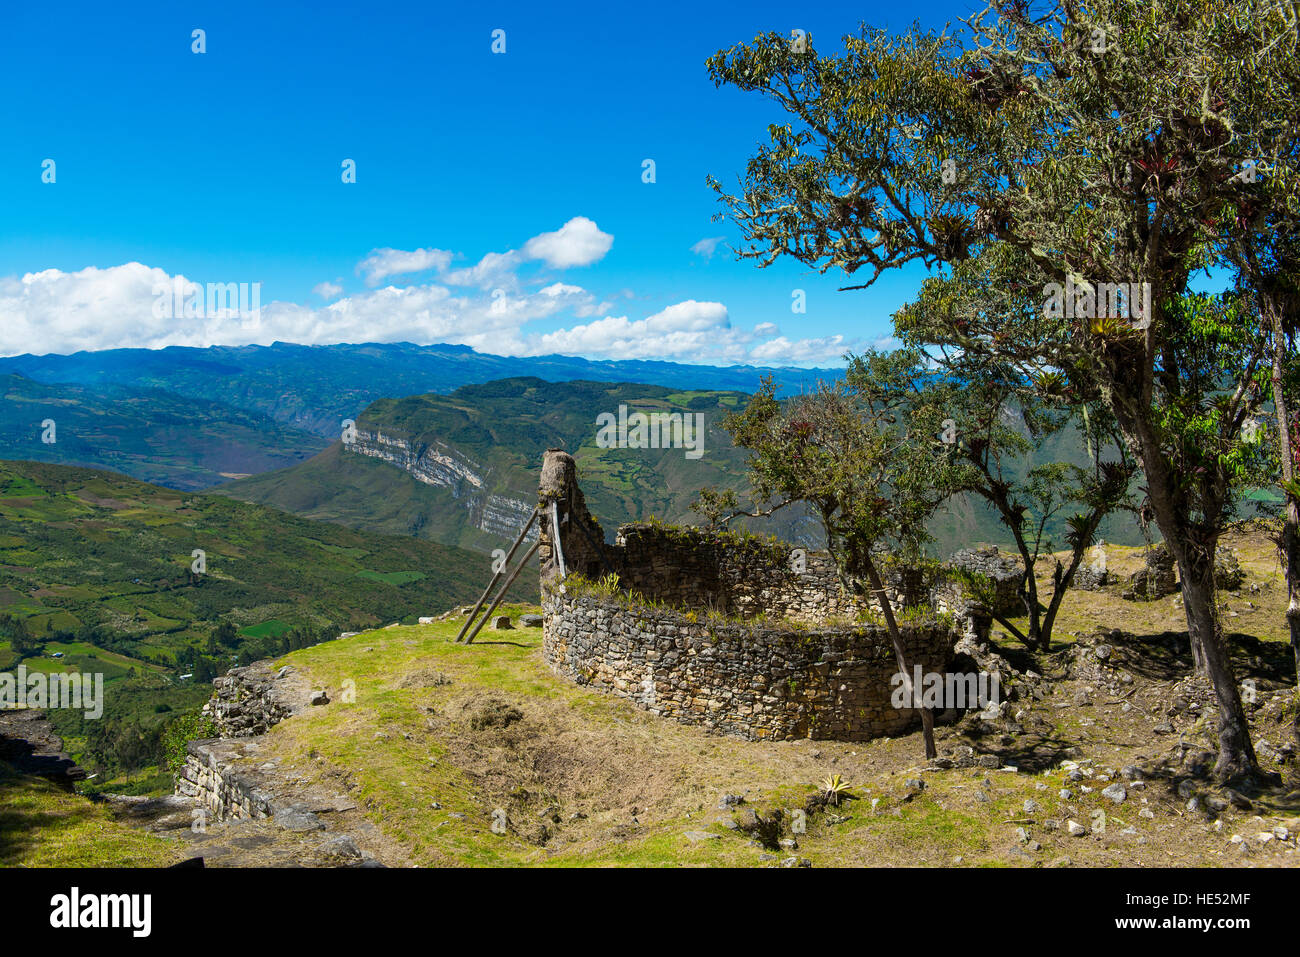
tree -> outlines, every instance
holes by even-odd
[[[1232,501],[1226,495],[1243,456],[1240,427],[1258,406],[1257,382],[1266,345],[1248,303],[1188,298],[1192,271],[1218,261],[1216,251],[1241,214],[1241,132],[1272,125],[1292,103],[1261,101],[1243,88],[1271,82],[1238,64],[1279,72],[1279,60],[1257,57],[1260,42],[1286,45],[1295,23],[1242,5],[1168,0],[1097,0],[1084,9],[1070,0],[1044,11],[1027,0],[998,0],[968,21],[974,41],[963,49],[953,37],[913,32],[898,38],[876,31],[846,38],[842,57],[819,57],[810,41],[796,49],[774,33],[717,54],[708,63],[714,82],[765,93],[791,114],[791,124],[769,126],[770,141],[750,160],[741,196],[729,195],[711,178],[749,245],[740,254],[767,264],[785,255],[822,270],[871,271],[863,289],[887,270],[914,260],[953,271],[937,279],[972,282],[993,275],[1054,300],[1035,320],[1043,332],[1036,340],[1018,335],[1010,351],[1001,340],[1006,331],[987,305],[1001,287],[983,285],[984,308],[969,295],[947,313],[983,325],[982,347],[1026,365],[1031,374],[1059,373],[1105,402],[1145,475],[1148,505],[1179,567],[1192,652],[1216,693],[1220,720],[1217,774],[1226,780],[1260,775],[1217,616],[1213,577],[1215,543]],[[1172,451],[1186,451],[1196,467],[1181,469]],[[947,294],[934,290],[931,304],[942,313]],[[976,338],[955,324],[953,343]],[[1205,450],[1186,449],[1188,440],[1205,441]]]
[[[212,634],[213,639],[220,645],[227,648],[234,648],[238,643],[238,638],[237,631],[233,623],[222,619],[217,625]]]
[[[1059,378],[1043,377],[1037,383],[995,363],[978,361],[978,352],[940,360],[950,375],[928,388],[925,400],[946,417],[946,438],[953,447],[957,460],[969,464],[961,490],[978,496],[993,509],[1014,540],[1025,571],[1020,595],[1027,618],[1026,634],[1003,616],[994,614],[1000,623],[1029,647],[1048,651],[1055,619],[1088,547],[1092,545],[1103,518],[1126,502],[1135,466],[1117,436],[1113,420],[1097,401],[1081,402],[1065,393]],[[1075,427],[1087,446],[1089,468],[1066,462],[1048,462],[1030,467],[1020,479],[1016,478],[1035,447]],[[1057,560],[1048,604],[1041,604],[1035,571],[1041,555],[1054,549],[1048,528],[1071,507],[1082,509],[1065,517],[1064,542],[1071,552],[1066,566]]]
[[[42,646],[40,640],[31,635],[26,620],[3,614],[0,618],[0,632],[9,639],[10,648],[19,660],[36,653]]]
[[[895,613],[880,571],[878,550],[891,543],[905,560],[918,558],[928,537],[926,522],[957,483],[957,471],[940,439],[933,409],[915,404],[924,370],[918,351],[902,350],[892,353],[871,352],[851,358],[844,382],[818,385],[817,391],[779,402],[769,376],[742,412],[730,414],[722,424],[737,446],[750,452],[749,473],[756,500],[779,507],[794,502],[806,503],[820,520],[842,585],[848,593],[878,600],[904,682],[906,700],[917,701]],[[921,708],[926,757],[936,757],[931,710]]]

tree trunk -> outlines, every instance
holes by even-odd
[[[1028,625],[1027,644],[1029,648],[1047,650],[1047,638],[1044,633],[1041,615],[1042,609],[1038,595],[1035,573],[1035,562],[1023,540],[1023,536],[1017,533],[1017,545],[1026,571],[1021,598],[1028,616]]]
[[[1189,633],[1193,636],[1193,650],[1199,648],[1204,662],[1204,673],[1211,683],[1216,697],[1219,715],[1219,755],[1214,771],[1219,780],[1228,781],[1259,778],[1260,774],[1247,720],[1227,648],[1219,626],[1215,601],[1214,558],[1217,535],[1206,541],[1197,541],[1194,537],[1184,536],[1182,547],[1175,549],[1178,563]],[[1166,543],[1171,542],[1171,536],[1165,533]]]
[[[1282,533],[1279,545],[1285,570],[1289,602],[1286,614],[1297,675],[1297,694],[1300,695],[1300,526],[1300,511],[1295,497],[1287,487],[1295,480],[1294,438],[1291,434],[1290,409],[1283,388],[1283,378],[1287,341],[1280,309],[1275,304],[1269,309],[1273,338],[1273,349],[1271,377],[1275,411],[1277,420],[1280,462],[1286,504]],[[1295,718],[1295,733],[1300,741],[1300,711]]]
[[[906,660],[900,631],[894,617],[891,604],[879,574],[869,555],[865,555],[862,560],[873,591],[879,596],[880,606],[884,615],[895,653],[897,666],[903,676],[906,699],[914,705],[919,705],[908,664]],[[937,751],[934,740],[934,729],[933,714],[929,708],[920,707],[926,759],[937,757]]]
[[[1123,429],[1136,439],[1140,461],[1147,477],[1149,498],[1158,528],[1178,565],[1190,643],[1197,673],[1207,676],[1213,686],[1219,710],[1219,754],[1214,773],[1222,780],[1260,775],[1236,681],[1218,625],[1213,573],[1217,534],[1198,534],[1185,520],[1169,491],[1174,487],[1158,438],[1146,413],[1149,405],[1117,403],[1114,407]]]
[[[1281,548],[1286,569],[1289,602],[1286,614],[1296,669],[1297,679],[1296,697],[1300,700],[1300,534],[1297,530],[1297,506],[1295,500],[1288,496],[1286,515],[1281,542]],[[1300,707],[1294,711],[1293,734],[1300,743]]]

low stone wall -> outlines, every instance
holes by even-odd
[[[871,625],[842,629],[782,630],[741,623],[696,620],[682,612],[628,605],[616,598],[556,592],[544,597],[544,655],[552,671],[578,682],[627,697],[652,713],[750,739],[785,740],[804,738],[856,740],[901,733],[917,718],[913,710],[893,708],[891,678],[897,671],[892,643],[885,628]],[[945,671],[951,658],[954,634],[941,624],[901,625],[907,661],[927,671]]]
[[[259,661],[245,667],[232,668],[224,675],[213,680],[214,696],[204,705],[203,714],[214,719],[220,738],[243,737],[263,734],[278,722],[307,707],[309,691],[306,684],[289,666],[274,670],[270,661]]]
[[[843,592],[830,554],[799,549],[784,543],[708,532],[693,528],[632,523],[620,526],[610,557],[624,587],[687,610],[712,611],[746,619],[760,614],[813,625],[831,618],[856,618],[864,609],[862,603]]]
[[[212,820],[219,821],[234,818],[266,818],[273,813],[271,793],[260,787],[260,776],[238,768],[244,749],[237,744],[219,739],[191,740],[187,745],[187,761],[176,780],[175,794],[193,799],[207,810]]]

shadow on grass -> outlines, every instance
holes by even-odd
[[[21,866],[49,831],[90,822],[96,813],[91,802],[85,802],[84,807],[62,801],[63,792],[50,782],[42,778],[20,774],[8,763],[0,761],[0,867]],[[54,801],[59,801],[60,811],[51,811],[39,806]]]

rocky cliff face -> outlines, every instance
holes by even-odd
[[[440,442],[413,442],[401,435],[357,427],[355,441],[344,445],[344,451],[376,458],[402,469],[419,481],[429,485],[448,488],[455,499],[469,511],[472,525],[481,531],[509,539],[514,537],[533,510],[533,503],[503,490],[494,490],[492,471],[452,447]]]

